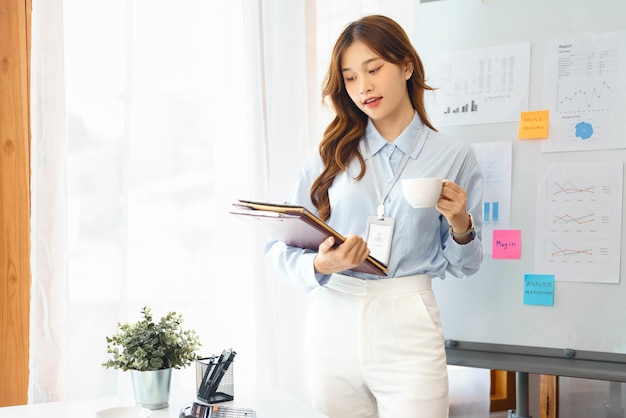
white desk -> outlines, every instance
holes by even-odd
[[[257,418],[328,418],[297,399],[276,388],[253,386],[235,387],[235,401],[221,403],[220,405],[230,405],[251,408],[257,412]],[[42,403],[8,407],[0,407],[0,418],[45,418],[49,417],[78,418],[86,418],[95,417],[95,413],[100,410],[120,406],[134,406],[134,399],[130,397],[105,397],[101,398],[60,402]],[[192,391],[188,393],[172,393],[168,408],[153,410],[150,418],[178,418],[180,410],[189,403],[195,400],[195,393]]]

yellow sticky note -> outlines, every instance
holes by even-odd
[[[520,122],[518,134],[518,138],[523,139],[538,139],[547,138],[548,134],[549,114],[549,110],[544,110],[540,111],[521,112]]]

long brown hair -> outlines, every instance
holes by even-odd
[[[322,89],[323,103],[334,110],[335,116],[325,130],[319,150],[325,168],[311,186],[311,199],[324,221],[328,220],[331,211],[328,191],[336,175],[347,168],[349,161],[356,157],[361,167],[357,180],[363,179],[366,168],[364,159],[359,150],[359,142],[366,129],[368,118],[353,102],[345,88],[341,67],[342,54],[353,43],[358,40],[366,44],[385,61],[395,64],[413,63],[413,74],[407,82],[408,93],[412,104],[424,124],[435,131],[435,129],[428,119],[424,104],[424,91],[433,89],[426,84],[423,65],[420,58],[404,30],[392,19],[379,15],[370,15],[362,18],[347,25],[339,37],[333,49],[329,67]]]

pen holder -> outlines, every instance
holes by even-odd
[[[226,401],[230,401],[234,399],[234,384],[233,363],[219,362],[217,356],[201,358],[196,359],[196,382],[197,396],[198,400],[208,403],[217,403]]]

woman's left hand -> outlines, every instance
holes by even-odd
[[[442,189],[442,194],[437,203],[436,207],[441,214],[445,216],[454,233],[462,233],[466,231],[470,228],[470,220],[466,205],[466,199],[467,195],[465,189],[450,180],[445,180]]]

